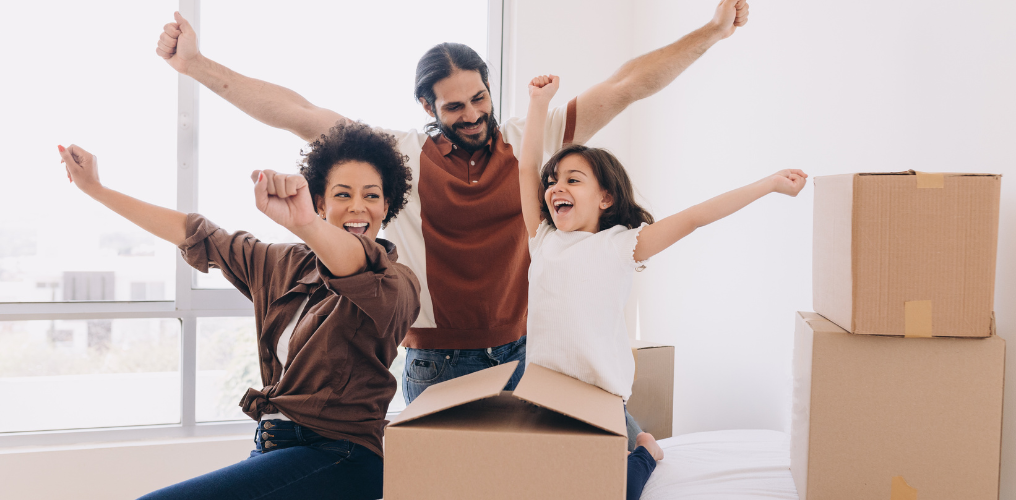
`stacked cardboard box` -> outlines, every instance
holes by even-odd
[[[814,303],[817,313],[798,313],[795,340],[791,468],[801,499],[911,499],[998,499],[1004,360],[1004,341],[995,335],[992,310],[997,239],[1000,175],[902,173],[894,174],[858,174],[815,178]]]

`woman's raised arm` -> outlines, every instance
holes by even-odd
[[[181,212],[148,203],[103,186],[99,180],[96,157],[78,146],[72,145],[67,148],[57,146],[71,180],[83,192],[113,211],[127,219],[148,232],[177,246],[186,240],[186,214]]]

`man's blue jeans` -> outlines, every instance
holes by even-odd
[[[504,390],[514,390],[525,370],[526,336],[517,341],[495,347],[484,349],[408,349],[403,377],[403,392],[406,404],[410,403],[429,386],[468,374],[515,360],[520,362]]]
[[[189,500],[350,499],[365,500],[382,498],[383,464],[382,458],[363,446],[344,440],[330,440],[292,422],[280,420],[267,420],[259,423],[255,441],[256,447],[248,459],[207,474],[161,489],[144,496],[140,500]]]

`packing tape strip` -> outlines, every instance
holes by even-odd
[[[905,337],[932,337],[932,301],[927,300],[923,301],[909,301],[905,302]]]
[[[892,479],[890,500],[917,500],[917,489],[910,486],[902,476],[894,476]]]
[[[938,173],[932,173],[916,172],[917,187],[920,189],[926,188],[939,189],[944,188],[944,174]]]

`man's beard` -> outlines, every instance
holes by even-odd
[[[437,119],[438,128],[452,143],[469,152],[473,152],[485,146],[492,137],[497,129],[496,119],[489,114],[484,114],[477,122],[468,123],[460,122],[450,127],[438,118]],[[481,121],[487,123],[486,129],[480,134],[470,136],[459,133],[459,129],[476,124]]]

